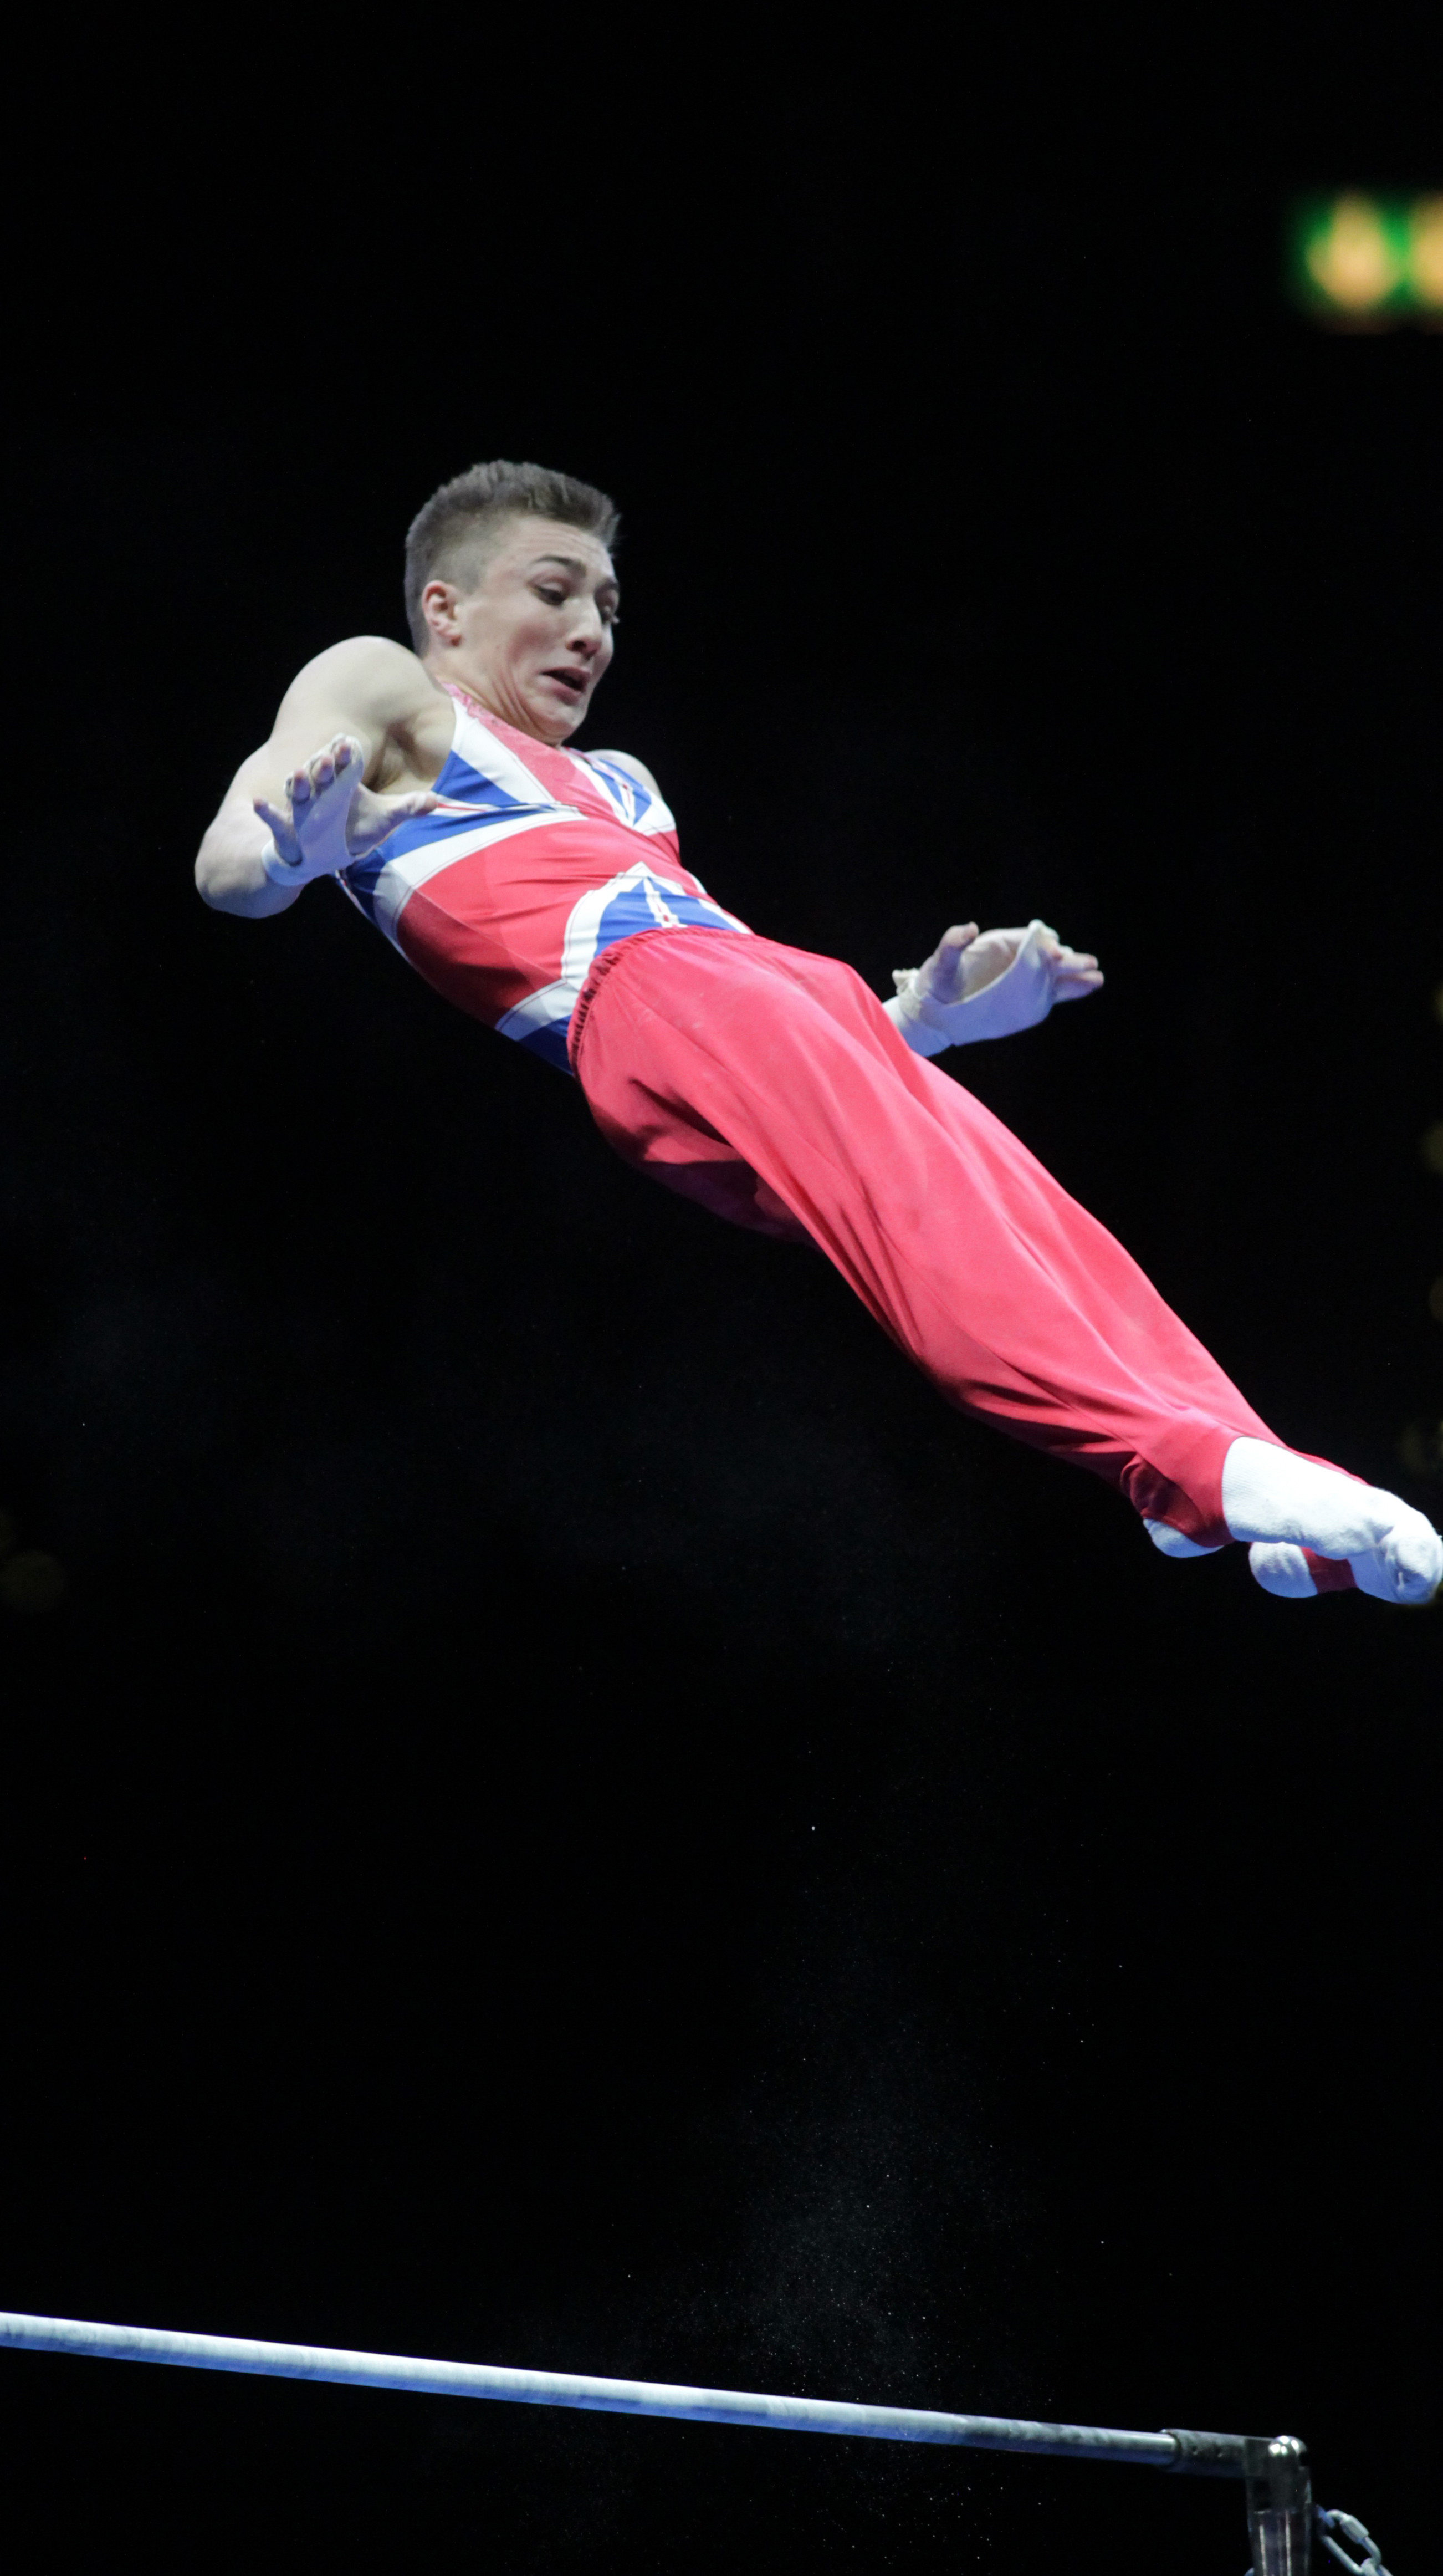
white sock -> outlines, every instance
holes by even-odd
[[[1205,1546],[1186,1537],[1182,1532],[1165,1522],[1143,1516],[1143,1524],[1153,1544],[1168,1557],[1176,1559],[1190,1558],[1218,1552],[1218,1548]]]
[[[1317,1597],[1317,1588],[1302,1549],[1286,1542],[1256,1542],[1249,1548],[1249,1566],[1255,1579],[1268,1593],[1287,1598]]]
[[[1222,1473],[1222,1505],[1227,1528],[1235,1539],[1310,1550],[1323,1557],[1348,1560],[1358,1589],[1395,1603],[1422,1603],[1443,1583],[1443,1541],[1424,1516],[1384,1490],[1368,1486],[1274,1444],[1240,1437],[1229,1446]],[[1278,1580],[1267,1580],[1254,1562],[1253,1570],[1269,1591],[1283,1588]],[[1275,1576],[1283,1570],[1271,1557],[1267,1561]]]

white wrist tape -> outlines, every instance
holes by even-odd
[[[262,855],[262,865],[267,879],[276,885],[295,889],[307,881],[303,865],[290,863],[283,858],[272,835],[268,840]]]
[[[329,838],[323,846],[306,851],[303,846],[300,860],[291,863],[281,854],[272,835],[262,856],[263,868],[268,879],[278,885],[293,888],[302,887],[322,877],[337,874],[349,861],[349,854],[342,839],[338,859],[334,840]]]
[[[946,1030],[935,1028],[923,1015],[924,1006],[914,987],[915,970],[894,970],[894,979],[898,988],[894,997],[883,1002],[883,1010],[897,1028],[911,1051],[925,1058],[934,1057],[955,1042]]]
[[[1033,919],[1010,966],[977,991],[954,1003],[940,1003],[921,986],[920,970],[895,970],[896,998],[883,1006],[914,1053],[931,1058],[950,1046],[1003,1037],[1038,1024],[1048,1015],[1055,997],[1053,979],[1047,960],[1040,954],[1040,940],[1056,936],[1043,921]]]

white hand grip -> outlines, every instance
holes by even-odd
[[[898,987],[896,999],[883,1005],[913,1051],[928,1058],[950,1046],[1003,1037],[1039,1024],[1049,1013],[1056,995],[1052,972],[1040,949],[1041,939],[1057,937],[1046,923],[1034,918],[1010,967],[976,992],[948,1005],[939,1002],[919,986],[919,970],[898,970],[893,977]]]

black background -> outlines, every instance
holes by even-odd
[[[1256,1590],[1240,1551],[1194,1566],[1157,1558],[1115,1496],[945,1412],[817,1260],[719,1228],[608,1158],[576,1089],[449,1011],[324,889],[268,927],[208,915],[189,883],[201,829],[299,663],[347,632],[401,633],[400,539],[433,484],[480,455],[537,456],[606,485],[624,507],[622,649],[585,740],[631,747],[659,771],[693,868],[760,930],[851,959],[880,989],[953,918],[1047,918],[1104,958],[1106,995],[960,1070],[1131,1248],[1281,1434],[1437,1509],[1439,1206],[1419,1138],[1443,1110],[1436,885],[1443,337],[1319,335],[1280,296],[1279,223],[1294,186],[1435,178],[1401,139],[1398,64],[1333,27],[1311,109],[1288,71],[1181,45],[1126,114],[1107,66],[1021,30],[993,86],[842,38],[806,67],[720,44],[648,87],[604,46],[512,60],[496,31],[401,36],[368,21],[194,82],[159,105],[132,57],[52,59],[21,101],[67,100],[66,152],[12,202],[11,811],[6,905],[3,1488],[18,1543],[64,1565],[61,1607],[6,1615],[3,2304],[221,2332],[1110,2423],[1300,2431],[1328,2500],[1365,2514],[1403,2576],[1428,2564],[1429,2116],[1439,1620],[1350,1597],[1289,1606]],[[10,2357],[3,2364],[4,2514],[37,2566],[702,2571],[763,2567],[1242,2570],[1237,2490],[1115,2472]]]

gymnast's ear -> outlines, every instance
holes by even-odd
[[[419,607],[430,633],[431,642],[453,647],[463,639],[457,611],[466,594],[454,583],[434,578],[425,585],[420,595]]]

